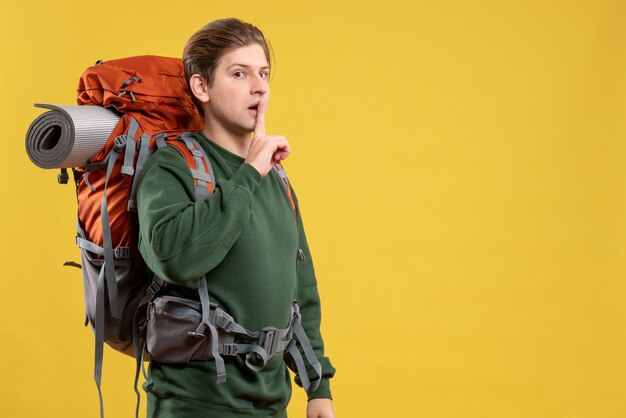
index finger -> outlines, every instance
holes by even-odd
[[[254,130],[254,138],[266,136],[265,127],[265,102],[262,100],[260,100],[257,108],[257,112]]]

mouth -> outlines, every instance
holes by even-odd
[[[248,112],[249,112],[254,115],[256,115],[258,112],[258,108],[259,102],[255,102],[255,103],[248,107]]]

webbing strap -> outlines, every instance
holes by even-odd
[[[97,255],[104,256],[104,248],[88,240],[83,238],[80,235],[76,237],[76,243],[78,247],[84,249]],[[116,247],[113,251],[113,255],[115,259],[128,259],[132,258],[132,249],[129,247]]]
[[[217,382],[219,384],[226,382],[226,372],[223,358],[220,356],[218,346],[218,334],[214,325],[210,323],[209,319],[210,305],[207,282],[206,283],[206,276],[200,280],[198,290],[200,298],[202,310],[202,321],[197,330],[196,333],[200,333],[204,334],[205,329],[208,328],[211,335],[211,352],[216,364]]]
[[[113,251],[107,200],[107,188],[110,176],[119,153],[114,147],[109,154],[101,208],[101,214],[103,237],[104,257],[105,261],[104,265],[110,306],[112,316],[117,319],[121,319],[121,310],[119,305],[118,292],[115,271],[114,256]],[[104,317],[101,318],[102,322]]]
[[[211,165],[203,149],[197,141],[187,132],[180,135],[180,137],[184,142],[187,147],[192,154],[196,165],[195,174],[192,170],[192,175],[197,181],[197,185],[196,189],[208,189],[207,182],[213,184],[214,175],[213,174]],[[208,171],[208,178],[205,176]]]
[[[131,117],[131,120],[126,137],[126,143],[124,159],[123,165],[121,169],[121,173],[125,175],[132,176],[135,170],[133,166],[135,151],[135,138],[139,125],[137,121],[134,117]]]
[[[96,189],[95,188],[93,185],[91,185],[88,178],[89,172],[85,172],[85,173],[83,178],[86,185],[90,190],[90,191],[95,192]]]
[[[149,150],[150,140],[150,135],[143,133],[139,140],[139,153],[136,165],[135,172],[131,189],[131,192],[128,204],[128,211],[136,211],[136,200],[137,188],[141,174],[150,154]]]
[[[104,264],[101,269],[97,280],[96,303],[95,339],[94,379],[98,390],[100,409],[100,417],[104,418],[103,400],[101,388],[102,367],[103,361],[104,329],[104,310],[105,306],[104,297],[104,284],[105,278],[104,276],[105,268]]]
[[[212,189],[208,187],[209,183],[213,189],[215,186],[215,177],[212,166],[204,149],[193,136],[190,132],[184,132],[178,136],[183,142],[192,155],[193,157],[196,168],[189,167],[195,184],[194,192],[197,200],[204,200],[213,194]]]
[[[303,387],[308,394],[311,387],[311,384],[307,374],[307,371],[302,357],[294,341],[293,341],[288,345],[287,350],[291,355],[296,365],[297,371],[301,381]]]
[[[142,366],[143,352],[143,347],[141,347],[140,340],[139,331],[138,314],[142,309],[146,309],[146,306],[153,295],[147,294],[141,300],[133,318],[133,347],[135,355],[135,361],[136,363],[134,381],[134,391],[136,395],[136,404],[135,417],[139,418],[140,401],[141,397],[138,388],[139,373]]]
[[[285,169],[284,169],[280,163],[275,163],[272,168],[274,172],[278,177],[280,181],[285,189],[294,217],[297,221],[296,207],[293,198],[291,194],[291,190],[289,184]]]
[[[266,351],[260,346],[255,344],[250,344],[248,348],[248,351],[246,355],[245,362],[246,366],[252,370],[258,372],[263,370],[267,363],[269,357]],[[256,361],[261,360],[261,365],[256,365],[251,362],[251,358],[255,358]]]
[[[303,349],[306,359],[313,368],[318,376],[318,378],[311,383],[309,380],[305,367],[304,370],[304,375],[300,369],[305,366],[302,357],[297,347],[294,347],[297,352],[297,357],[294,358],[303,387],[307,393],[315,391],[318,387],[322,377],[321,365],[315,354],[308,338],[300,322],[301,321],[294,321],[293,325],[293,329],[299,344]],[[291,345],[286,349],[294,356],[293,350],[290,349]],[[303,363],[298,367],[298,362]],[[307,383],[305,387],[305,379]]]
[[[78,247],[86,250],[94,254],[102,256],[104,255],[104,249],[94,243],[79,236],[77,236],[76,239],[76,243]]]
[[[157,292],[165,286],[165,281],[159,278],[155,275],[151,283],[146,289],[146,293],[140,302],[133,316],[133,347],[135,355],[136,367],[135,366],[134,389],[136,396],[136,406],[135,417],[139,418],[140,398],[140,393],[138,389],[138,383],[140,370],[141,370],[146,381],[148,377],[145,370],[143,362],[143,358],[146,342],[142,345],[140,340],[139,315],[147,310],[148,303],[156,296]]]
[[[108,167],[108,163],[111,156],[110,152],[101,162],[90,164],[86,164],[84,168],[85,172],[83,179],[87,187],[93,192],[97,191],[94,186],[90,184],[88,176],[90,172],[104,168]]]
[[[144,365],[144,352],[145,354],[147,342],[145,340],[144,342],[141,354],[141,368],[143,376],[146,381],[148,380],[148,375]]]
[[[124,160],[123,164],[121,168],[121,174],[129,176],[133,176],[134,172],[133,164],[136,144],[134,138],[127,134],[126,139],[126,143],[124,155]]]
[[[202,181],[206,183],[207,182],[212,182],[212,178],[207,174],[204,172],[198,170],[192,169],[190,169],[193,178],[198,180],[199,182]]]
[[[139,313],[147,310],[148,304],[162,285],[162,281],[155,276],[146,293],[139,303],[133,317],[133,348],[135,352],[135,379],[133,385],[137,399],[137,402],[135,406],[135,418],[139,418],[139,409],[141,402],[141,395],[137,387],[139,383],[139,370],[143,370],[143,352],[145,347],[145,343],[142,345],[139,339]],[[144,370],[144,376],[148,381],[148,378]],[[156,290],[152,288],[155,286]]]
[[[285,184],[287,179],[286,172],[280,163],[275,163],[273,166],[274,169],[277,173],[282,181],[283,181]]]
[[[199,171],[205,171],[206,167],[203,160],[203,155],[202,151],[197,148],[202,148],[200,147],[196,148],[197,142],[191,140],[189,135],[185,135],[185,132],[179,136],[183,141],[192,154],[194,158],[196,165],[196,169]]]
[[[215,325],[220,328],[227,332],[238,334],[251,339],[258,338],[260,334],[260,331],[253,332],[248,330],[239,324],[235,322],[233,318],[229,315],[225,313],[222,309],[218,307],[215,314]]]
[[[165,141],[166,134],[165,133],[161,133],[156,135],[156,144],[158,149],[165,147],[167,145]]]

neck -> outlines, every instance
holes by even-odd
[[[252,138],[252,132],[239,134],[229,131],[219,124],[211,124],[209,119],[205,117],[203,131],[205,136],[221,147],[243,158],[246,158]]]

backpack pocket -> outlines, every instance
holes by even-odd
[[[169,364],[186,364],[191,361],[212,359],[211,349],[211,335],[205,335],[201,338],[191,335],[200,325],[202,318],[200,302],[178,297],[165,295],[157,297],[149,304],[146,337],[147,350],[153,361]],[[217,306],[211,304],[212,314]]]
[[[146,285],[143,278],[138,279],[133,259],[115,259],[115,272],[119,303],[121,310],[121,319],[114,318],[111,313],[108,292],[105,291],[104,328],[104,341],[116,350],[134,357],[133,340],[133,320],[139,304],[146,291]],[[81,248],[82,271],[85,307],[87,320],[93,329],[97,320],[103,320],[96,317],[97,291],[98,281],[100,277],[104,260],[96,257],[86,249]]]

